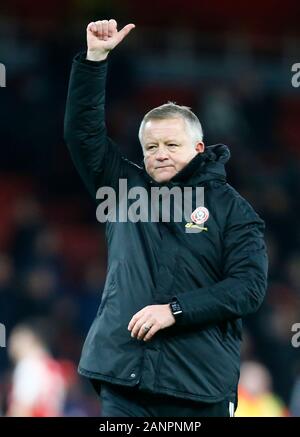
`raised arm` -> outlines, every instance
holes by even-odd
[[[74,59],[71,72],[66,107],[64,126],[64,137],[74,163],[79,173],[93,198],[95,199],[97,188],[106,185],[116,187],[119,178],[123,176],[123,169],[127,165],[116,146],[107,135],[105,121],[105,92],[107,68],[107,57],[110,51],[118,45],[135,26],[130,23],[118,32],[116,20],[101,20],[103,21],[91,22],[87,27],[87,52],[77,54]]]

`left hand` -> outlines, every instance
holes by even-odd
[[[175,324],[175,319],[171,311],[169,304],[164,304],[162,305],[151,305],[145,307],[134,315],[130,321],[128,326],[128,330],[131,331],[131,336],[136,338],[140,340],[142,339],[145,341],[150,340],[156,332],[160,330],[168,327]]]

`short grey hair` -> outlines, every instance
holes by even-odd
[[[169,101],[167,103],[153,109],[146,113],[140,125],[138,136],[142,146],[142,136],[144,127],[147,122],[151,120],[161,120],[171,118],[176,118],[181,117],[185,122],[187,128],[191,136],[193,144],[195,145],[199,142],[203,142],[203,130],[200,122],[197,116],[192,112],[191,108],[184,106],[177,105],[175,102]]]

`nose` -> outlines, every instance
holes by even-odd
[[[160,147],[157,149],[156,158],[158,161],[163,161],[167,159],[168,159],[167,152],[163,147]]]

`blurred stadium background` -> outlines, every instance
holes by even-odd
[[[136,0],[48,0],[41,3],[34,0],[11,0],[0,6],[0,60],[7,68],[6,88],[0,88],[1,155],[0,166],[0,320],[6,327],[8,348],[0,349],[0,414],[86,416],[100,415],[98,401],[91,387],[75,373],[84,338],[98,306],[105,277],[106,253],[103,227],[96,222],[94,205],[74,169],[62,138],[65,101],[72,57],[85,47],[85,28],[88,22],[96,19],[115,18],[121,26],[133,21],[137,28],[111,55],[107,102],[107,120],[110,134],[128,157],[138,162],[142,158],[137,136],[139,123],[146,111],[169,100],[192,107],[202,121],[206,144],[221,142],[230,145],[232,156],[228,169],[228,179],[255,207],[267,222],[267,241],[270,260],[269,287],[265,303],[259,312],[245,321],[239,409],[237,416],[300,416],[300,349],[291,346],[292,325],[300,321],[300,240],[299,225],[300,203],[300,89],[291,86],[291,66],[300,60],[300,1],[255,0],[247,4],[234,0],[225,1],[171,0],[143,2]],[[16,374],[15,362],[8,358],[8,349],[12,358],[23,356],[12,336],[30,331],[23,323],[31,323],[40,339],[26,338],[33,350],[38,343],[44,351],[46,345],[50,353],[33,353],[30,362],[44,358],[48,371],[39,373],[29,366]],[[48,404],[40,412],[30,404],[30,396],[49,396],[49,382],[61,377],[63,393],[51,393],[59,398],[53,411]],[[21,394],[13,394],[20,373],[27,382]],[[19,405],[14,407],[15,397],[19,399]]]

